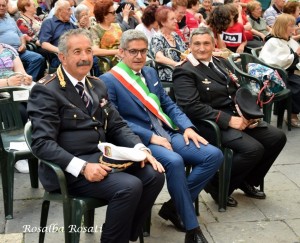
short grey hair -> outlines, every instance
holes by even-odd
[[[54,15],[56,15],[58,9],[59,9],[65,5],[67,2],[69,4],[68,0],[59,0],[55,3],[54,8]]]
[[[74,36],[78,36],[80,35],[84,36],[89,39],[89,40],[91,43],[91,48],[92,46],[92,39],[91,35],[89,31],[85,29],[77,28],[79,29],[72,29],[64,33],[59,39],[58,48],[60,53],[67,54],[68,50],[68,42],[70,38]]]
[[[123,32],[120,43],[120,48],[122,49],[126,49],[128,46],[129,42],[133,41],[134,40],[143,40],[146,44],[148,47],[148,39],[145,34],[141,31],[133,29],[131,29],[124,32]]]
[[[79,15],[82,13],[80,12],[87,11],[89,14],[89,9],[86,5],[82,4],[79,4],[75,9],[74,13],[75,17],[77,20],[78,22],[79,20]]]
[[[194,30],[191,34],[189,40],[189,41],[191,45],[192,38],[193,36],[198,35],[202,35],[207,34],[211,36],[213,43],[215,42],[214,34],[212,30],[210,28],[206,27],[202,26],[204,27],[200,27],[195,29]]]

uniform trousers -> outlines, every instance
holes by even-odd
[[[171,137],[171,143],[173,151],[169,150],[162,146],[151,144],[147,147],[151,150],[153,156],[163,165],[166,171],[167,187],[172,199],[174,202],[177,210],[185,226],[186,230],[190,230],[199,226],[193,203],[200,192],[219,168],[223,160],[223,154],[219,149],[209,144],[205,145],[201,144],[200,149],[196,147],[194,143],[191,140],[188,146],[186,145],[182,134],[176,133],[169,133]],[[185,170],[185,165],[191,165],[193,169],[192,170],[188,177],[186,177]]]
[[[244,182],[257,187],[263,180],[268,171],[276,159],[286,143],[286,135],[280,130],[268,124],[267,127],[259,127],[252,129],[248,129],[244,130],[242,137],[223,144],[224,146],[233,150],[233,161],[231,173],[231,179],[229,189],[229,195]],[[214,182],[218,179],[214,178]]]
[[[136,163],[124,171],[116,173],[111,173],[103,180],[99,182],[89,182],[81,174],[79,180],[69,186],[69,195],[92,197],[107,200],[108,204],[105,221],[101,237],[101,243],[127,243],[130,241],[136,241],[142,229],[143,224],[148,216],[155,201],[164,184],[164,174],[157,172],[148,163],[142,170],[139,163]]]

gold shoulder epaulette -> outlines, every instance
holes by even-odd
[[[56,78],[56,74],[54,72],[53,74],[49,74],[45,76],[37,82],[40,84],[44,84],[45,85],[50,82]]]

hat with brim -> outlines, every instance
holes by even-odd
[[[133,163],[140,162],[144,161],[146,158],[146,154],[142,151],[138,149],[125,147],[117,146],[110,143],[101,143],[97,145],[99,146],[98,147],[103,154],[100,158],[99,161],[100,163],[108,166],[114,169],[113,172],[121,171],[127,168],[133,164]]]
[[[252,94],[247,88],[241,87],[236,92],[235,100],[237,107],[238,112],[240,111],[243,117],[248,120],[253,119],[257,119],[262,118],[264,117],[264,113],[261,110],[257,103],[255,98]]]

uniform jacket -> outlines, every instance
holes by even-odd
[[[214,63],[224,74],[228,74],[226,80],[221,78],[211,69],[202,63],[194,59],[196,61],[194,66],[189,60],[185,62],[180,66],[176,67],[173,74],[174,87],[175,95],[177,103],[196,126],[198,129],[201,125],[201,120],[206,119],[215,121],[221,129],[223,142],[229,141],[241,137],[242,135],[241,131],[228,127],[231,116],[236,116],[238,115],[235,108],[234,98],[237,87],[235,83],[230,76],[233,72],[233,68],[227,60],[220,58],[221,59],[213,58]]]
[[[101,76],[100,77],[105,83],[108,89],[109,99],[114,103],[121,115],[128,123],[128,124],[134,132],[136,134],[140,137],[143,143],[147,146],[150,142],[151,137],[153,133],[151,122],[148,113],[143,104],[116,79],[112,74],[108,72]],[[171,119],[178,127],[182,133],[186,128],[190,127],[194,127],[190,120],[187,117],[180,109],[170,98],[165,92],[159,80],[158,76],[156,72],[153,68],[149,67],[144,67],[141,72],[145,80],[150,92],[156,94],[160,101],[162,109]],[[163,127],[167,130],[166,126]]]
[[[73,85],[62,70],[65,81],[61,82],[55,74],[48,75],[46,79],[42,80],[33,87],[28,104],[28,111],[32,124],[33,129],[32,136],[32,148],[34,153],[40,158],[57,164],[64,170],[75,156],[87,161],[97,163],[99,160],[100,152],[96,145],[100,142],[107,141],[121,146],[132,147],[141,142],[139,138],[130,129],[120,116],[118,112],[110,102],[104,107],[100,107],[101,99],[107,99],[107,90],[103,82],[94,77],[86,77],[86,84],[93,101],[93,107],[90,115]],[[39,170],[39,176],[42,183],[46,190],[51,191],[59,188],[54,175],[45,165],[41,164]],[[77,180],[76,177],[66,172],[67,180],[69,184]]]

